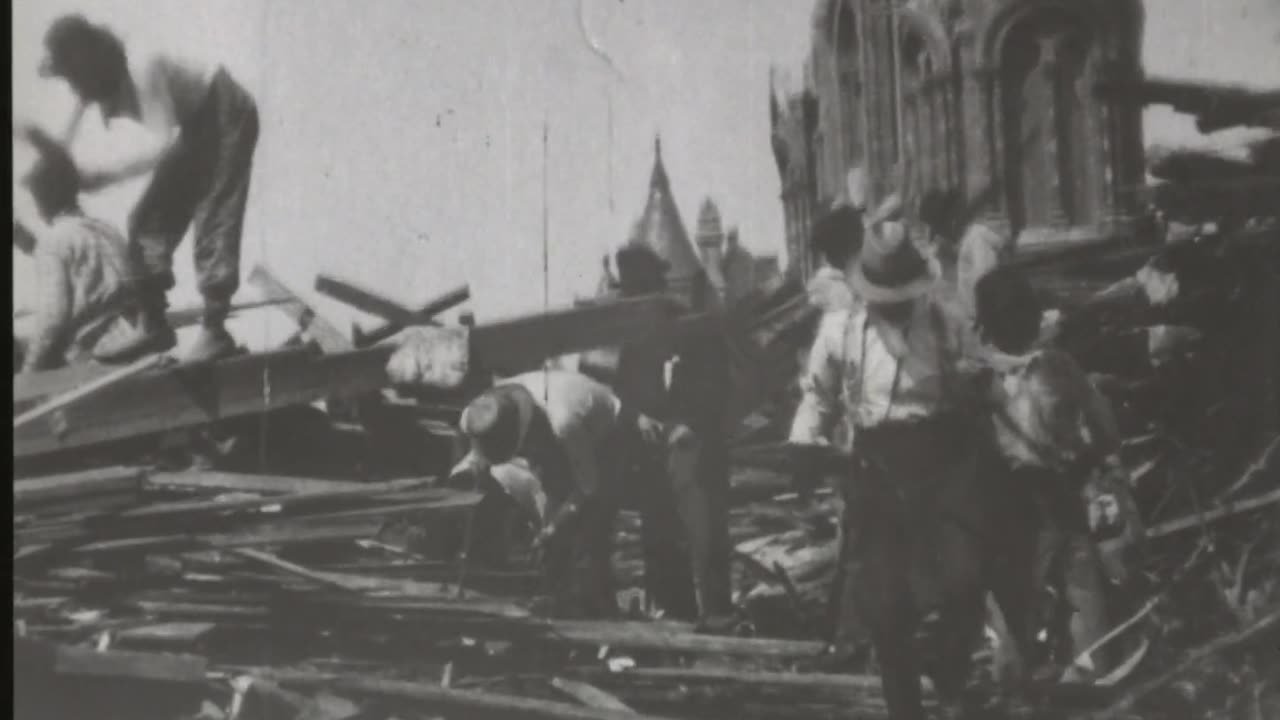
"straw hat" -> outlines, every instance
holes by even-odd
[[[900,206],[886,201],[871,216],[875,219],[867,224],[876,230],[869,233],[858,261],[851,274],[850,283],[856,295],[869,304],[889,304],[913,300],[926,294],[933,289],[938,279],[936,267],[930,264],[909,240],[905,225],[895,218],[900,217]]]

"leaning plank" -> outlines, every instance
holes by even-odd
[[[1280,488],[1256,497],[1228,502],[1204,512],[1176,519],[1147,529],[1144,537],[1147,541],[1161,538],[1212,523],[1247,512],[1252,511],[1271,505],[1280,503]],[[1103,542],[1099,548],[1104,552],[1110,552],[1126,545],[1125,539],[1116,539]]]
[[[114,370],[85,384],[57,395],[31,409],[24,411],[14,419],[14,431],[32,424],[37,420],[44,418],[59,410],[102,392],[132,377],[149,370],[160,364],[167,357],[161,354],[154,354],[139,359],[132,363]]]
[[[55,433],[44,423],[34,423],[14,431],[14,457],[23,458],[110,441],[157,433],[310,402],[328,397],[360,397],[387,386],[385,367],[394,347],[382,345],[371,348],[321,356],[299,349],[237,357],[216,363],[195,363],[141,373],[111,385],[91,397],[62,409],[66,420],[64,433]],[[482,364],[498,372],[532,370],[548,358],[602,346],[634,341],[663,329],[672,318],[673,304],[668,298],[655,297],[514,319],[479,327],[471,333],[472,355]],[[22,394],[22,385],[15,380],[15,396]]]
[[[354,589],[337,577],[329,576],[312,571],[300,565],[290,562],[271,554],[250,548],[238,548],[231,551],[242,558],[265,565],[274,569],[309,580],[320,585],[336,588],[343,591],[353,591]]]
[[[292,672],[267,672],[268,678],[285,686],[326,689],[350,696],[374,696],[409,701],[420,704],[429,711],[470,718],[525,720],[644,720],[647,716],[617,710],[593,708],[542,700],[468,690],[446,688],[436,685],[388,680],[371,676]]]
[[[330,395],[360,395],[376,391],[385,384],[384,368],[391,349],[379,348],[370,350],[318,356],[306,350],[291,350],[233,358],[216,364],[190,364],[140,374],[111,385],[92,397],[64,409],[66,433],[59,437],[43,424],[33,424],[14,431],[14,457],[24,457],[208,423],[217,420],[313,402]]]
[[[25,509],[32,506],[61,500],[76,499],[107,494],[135,492],[141,490],[146,473],[141,468],[117,466],[56,475],[16,480],[14,484],[14,509]]]
[[[248,281],[270,295],[291,298],[294,302],[282,308],[307,336],[316,342],[325,353],[330,353],[350,350],[353,346],[351,340],[316,312],[314,308],[302,301],[301,297],[262,265],[255,267],[249,276]]]
[[[413,310],[367,289],[358,287],[348,282],[321,273],[315,280],[316,291],[366,313],[377,316],[387,321],[404,325],[411,324],[415,318]]]

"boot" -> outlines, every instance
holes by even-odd
[[[235,341],[222,324],[213,325],[205,323],[202,327],[199,334],[184,358],[184,362],[196,362],[215,361],[237,354],[238,348]]]
[[[168,352],[176,345],[176,336],[166,317],[167,303],[164,290],[148,290],[143,296],[137,321],[134,327],[134,332],[115,337],[106,338],[95,347],[93,354],[96,360],[103,363],[113,364],[130,362],[147,354]]]
[[[226,331],[224,324],[230,310],[230,298],[218,293],[205,295],[205,310],[201,330],[195,342],[188,351],[184,361],[191,362],[214,361],[234,355],[239,351],[233,337]]]

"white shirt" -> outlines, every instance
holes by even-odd
[[[611,459],[603,456],[616,432],[622,402],[608,387],[579,373],[553,370],[530,372],[501,381],[499,385],[517,384],[526,388],[546,414],[554,434],[565,450],[576,487],[583,495],[590,496],[601,487],[601,470]],[[522,442],[527,430],[528,418],[522,418],[524,424],[519,431]]]
[[[948,409],[953,403],[952,388],[960,373],[971,368],[981,354],[980,344],[956,312],[933,297],[922,298],[915,304],[906,335],[869,316],[865,308],[829,312],[823,316],[801,383],[803,397],[794,419],[790,439],[793,444],[826,444],[843,407],[854,428],[871,428],[885,423],[923,419]],[[891,347],[904,348],[900,357]]]

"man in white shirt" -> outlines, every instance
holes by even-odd
[[[172,255],[190,225],[194,227],[194,255],[199,288],[206,302],[203,329],[190,353],[190,360],[216,359],[234,353],[237,347],[224,326],[239,280],[240,246],[252,164],[259,131],[257,104],[247,91],[221,66],[174,53],[145,51],[137,46],[127,49],[115,33],[76,14],[54,20],[45,37],[46,57],[40,68],[42,76],[64,78],[80,101],[61,142],[71,144],[87,106],[98,105],[105,121],[123,117],[135,121],[147,131],[148,140],[140,150],[97,166],[81,164],[80,171],[84,191],[92,191],[150,173],[150,184],[131,215],[129,234],[143,271],[141,331],[115,348],[103,348],[104,359],[172,348],[176,339],[165,317],[167,291],[173,287]]]
[[[545,500],[545,522],[535,543],[545,549],[547,579],[560,613],[605,617],[617,613],[612,574],[613,525],[618,509],[619,482],[624,464],[637,453],[652,452],[665,440],[661,426],[648,417],[630,411],[608,387],[580,373],[556,370],[531,372],[503,380],[471,402],[460,417],[460,430],[471,442],[471,451],[452,471],[455,476],[467,473],[479,476],[518,458],[540,479]],[[577,581],[585,581],[586,587],[575,587]]]
[[[969,371],[976,369],[982,351],[968,324],[936,297],[936,271],[910,242],[903,224],[893,214],[898,206],[889,201],[868,221],[869,235],[849,281],[863,306],[827,313],[822,320],[802,384],[803,395],[789,439],[801,448],[830,445],[830,433],[843,412],[853,432],[853,459],[845,490],[843,607],[840,632],[848,638],[860,624],[872,634],[884,671],[891,715],[919,705],[918,666],[909,648],[911,632],[923,609],[937,606],[967,620],[949,624],[958,631],[976,631],[980,625],[983,595],[971,587],[981,555],[972,549],[975,539],[958,530],[953,515],[982,524],[982,497],[974,489],[971,404],[974,399]],[[944,645],[944,674],[934,678],[940,692],[957,693],[968,665],[969,638],[956,636]],[[961,599],[949,597],[958,585],[966,588]]]

